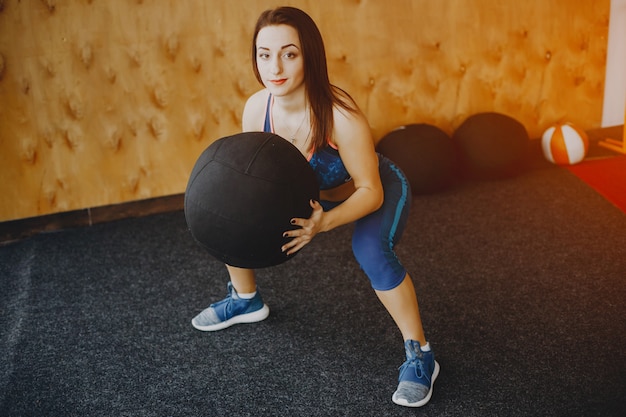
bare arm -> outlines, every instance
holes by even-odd
[[[378,168],[378,158],[376,154],[368,123],[360,112],[354,113],[336,109],[334,116],[334,137],[343,161],[354,182],[355,192],[347,199],[332,210],[324,212],[319,202],[312,202],[313,213],[309,219],[293,219],[293,223],[302,228],[284,233],[286,237],[294,237],[291,241],[284,245],[282,249],[289,254],[295,253],[311,241],[317,233],[331,230],[337,227],[354,221],[365,216],[378,209],[382,204],[384,196]]]
[[[258,131],[262,131],[265,117],[265,108],[268,95],[267,90],[260,90],[248,99],[245,105],[242,117],[242,132]]]
[[[328,231],[345,224],[350,223],[376,210],[383,204],[383,190],[379,174],[377,157],[369,126],[362,113],[348,113],[344,110],[335,110],[335,128],[334,136],[340,155],[345,166],[354,181],[355,191],[348,199],[334,209],[326,213],[320,231]]]

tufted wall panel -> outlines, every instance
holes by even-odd
[[[214,139],[238,132],[245,98],[259,88],[250,68],[250,39],[256,17],[263,10],[277,4],[258,0],[106,0],[0,0],[0,221],[181,193],[197,156]],[[431,123],[450,133],[469,115],[483,111],[498,111],[518,118],[535,138],[551,123],[568,120],[586,129],[600,127],[601,120],[610,0],[594,1],[544,0],[447,0],[439,2],[424,0],[339,0],[332,2],[303,0],[282,2],[306,9],[318,23],[326,42],[332,81],[351,92],[368,116],[376,139],[401,124]]]

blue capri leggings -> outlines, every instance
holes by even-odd
[[[356,222],[352,240],[352,246],[355,257],[370,280],[372,287],[376,290],[383,291],[390,290],[400,285],[406,275],[406,271],[399,261],[393,249],[400,238],[405,227],[411,204],[411,193],[410,186],[402,171],[389,160],[383,156],[379,154],[379,170],[384,192],[384,203],[378,210],[360,219]],[[337,206],[338,202],[321,201],[324,210],[329,210]]]

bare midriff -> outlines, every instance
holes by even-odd
[[[349,197],[355,192],[354,182],[352,179],[347,182],[341,185],[331,189],[325,190],[320,190],[320,200],[335,202],[338,202],[346,200]]]

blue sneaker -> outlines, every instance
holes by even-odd
[[[229,281],[228,286],[229,295],[223,300],[216,303],[212,304],[192,319],[192,325],[197,329],[203,331],[214,331],[223,329],[235,324],[242,323],[252,323],[264,320],[269,314],[269,308],[264,303],[259,292],[251,299],[241,299]]]
[[[419,342],[408,339],[405,343],[405,350],[407,359],[400,368],[398,388],[392,397],[393,402],[399,405],[410,407],[420,407],[426,404],[430,399],[432,395],[434,382],[438,375],[440,368],[438,363],[434,359],[434,353],[431,351],[421,351]]]

